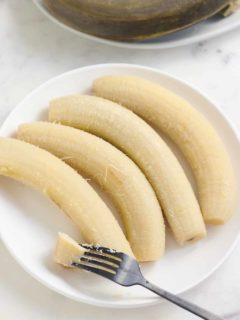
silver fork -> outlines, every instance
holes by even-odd
[[[104,277],[120,285],[128,287],[129,286],[138,285],[142,286],[167,300],[173,303],[205,320],[222,320],[224,319],[206,310],[171,293],[156,286],[145,279],[141,272],[138,262],[133,258],[125,254],[108,248],[96,246],[91,246],[83,244],[80,244],[83,248],[88,249],[80,259],[78,262],[73,262],[72,265],[78,268],[86,270]]]

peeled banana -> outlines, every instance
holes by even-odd
[[[165,235],[164,224],[161,209],[158,203],[156,196],[149,183],[143,174],[130,158],[113,146],[104,140],[84,131],[61,125],[45,122],[36,122],[22,125],[18,128],[18,138],[47,150],[60,158],[77,170],[94,180],[111,196],[123,219],[127,234],[127,238],[130,244],[136,258],[140,261],[150,261],[157,260],[164,253],[165,241]]]
[[[189,163],[196,179],[201,210],[207,224],[221,224],[226,222],[234,213],[236,194],[236,185],[232,165],[230,159],[220,138],[213,127],[206,118],[186,101],[179,96],[160,86],[149,81],[135,77],[118,75],[120,76],[107,76],[97,79],[93,85],[93,92],[97,95],[119,103],[134,112],[169,136],[177,145],[184,155]]]
[[[110,101],[96,97],[84,95],[79,95],[75,96],[69,96],[56,99],[50,102],[49,111],[49,120],[52,122],[57,122],[85,130],[103,138],[118,147],[130,157],[142,170],[150,182],[159,200],[168,221],[177,241],[181,244],[200,239],[205,236],[206,231],[202,216],[196,199],[190,184],[187,179],[182,168],[173,154],[166,144],[153,129],[140,118],[132,112]]]
[[[109,209],[97,194],[87,182],[69,166],[59,159],[48,152],[30,144],[16,139],[6,138],[0,138],[0,175],[5,175],[20,181],[37,189],[54,201],[73,221],[77,226],[86,242],[91,243],[99,244],[125,252],[133,256],[132,251],[120,227]]]

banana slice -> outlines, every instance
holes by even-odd
[[[21,125],[18,130],[18,138],[47,150],[62,159],[71,166],[94,180],[111,196],[123,219],[129,241],[134,254],[139,261],[151,261],[159,259],[164,252],[165,242],[165,236],[164,223],[161,210],[156,196],[149,183],[138,167],[124,154],[106,141],[84,131],[57,124],[42,122],[36,122],[34,123]]]
[[[197,183],[199,200],[202,213],[206,222],[210,224],[222,224],[229,220],[234,213],[236,194],[236,185],[234,177],[232,165],[224,146],[216,132],[207,119],[189,104],[189,103],[173,93],[153,83],[140,78],[128,76],[105,76],[95,81],[93,85],[93,92],[97,95],[117,102],[134,112],[155,126],[171,138],[177,145],[185,156],[191,167]]]
[[[56,247],[54,254],[54,261],[59,264],[65,267],[72,267],[72,262],[78,263],[80,259],[84,254],[87,250],[82,247],[75,241],[66,234],[62,233],[58,233],[58,235]]]
[[[9,138],[0,138],[0,175],[5,175],[20,181],[37,189],[53,200],[73,221],[78,227],[85,241],[89,243],[100,244],[133,255],[129,245],[120,227],[109,209],[97,194],[87,182],[69,166],[48,152],[25,142]]]
[[[206,231],[202,216],[196,199],[190,184],[176,158],[166,144],[150,126],[133,113],[110,101],[100,98],[82,95],[57,98],[50,103],[49,114],[49,120],[85,130],[103,138],[115,145],[128,155],[142,170],[150,182],[155,191],[166,216],[177,241],[181,244],[190,241],[198,240],[205,236]]]

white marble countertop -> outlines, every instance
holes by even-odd
[[[92,64],[114,62],[122,62],[140,64],[155,67],[182,78],[200,89],[213,99],[240,129],[240,44],[239,29],[212,40],[181,48],[161,51],[142,51],[121,49],[99,44],[85,40],[62,29],[46,19],[35,7],[30,0],[0,0],[0,123],[4,120],[8,113],[34,88],[50,78],[71,69]],[[164,319],[173,320],[197,318],[176,307],[166,303],[154,307],[143,309],[119,310],[110,310],[88,306],[70,300],[48,290],[23,271],[0,243],[0,254],[1,258],[0,273],[0,319],[21,320],[39,319],[74,320],[80,319],[91,320],[98,318],[99,320],[122,319]],[[236,315],[240,310],[240,274],[239,270],[240,258],[240,242],[232,255],[216,273],[203,283],[183,296],[188,299],[221,315],[232,314],[228,319],[240,319],[240,314]]]

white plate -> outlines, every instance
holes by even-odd
[[[55,245],[57,232],[62,231],[66,232],[77,239],[77,232],[67,217],[52,203],[36,192],[10,179],[0,177],[0,233],[3,241],[13,256],[22,266],[31,275],[50,288],[70,298],[90,304],[109,307],[134,307],[152,305],[160,302],[159,298],[139,287],[124,288],[92,274],[88,274],[82,271],[77,272],[64,269],[52,262],[52,251]],[[42,85],[25,98],[23,102],[14,109],[1,128],[0,134],[4,136],[13,136],[19,124],[47,118],[47,106],[50,99],[63,95],[88,92],[94,79],[107,74],[131,74],[149,79],[179,94],[186,99],[205,115],[216,128],[223,140],[232,159],[237,179],[240,183],[240,172],[239,168],[240,150],[239,140],[236,133],[224,115],[216,108],[214,104],[197,91],[185,83],[153,69],[133,65],[119,64],[108,64],[87,67],[71,71],[49,81]],[[198,284],[219,267],[230,253],[236,243],[240,227],[240,202],[236,214],[228,224],[222,227],[216,227],[208,228],[208,237],[199,243],[180,248],[169,236],[167,240],[167,252],[160,262],[143,265],[143,271],[149,280],[174,293],[179,294]]]
[[[187,29],[168,35],[155,39],[138,42],[129,42],[115,41],[101,38],[84,33],[77,30],[72,27],[65,24],[49,13],[42,3],[42,0],[33,0],[37,7],[51,20],[62,27],[76,34],[85,38],[93,40],[98,42],[115,46],[128,48],[139,49],[163,49],[172,48],[202,41],[216,36],[224,33],[240,26],[240,10],[230,16],[225,18],[219,17],[213,17],[207,20],[197,24]]]

